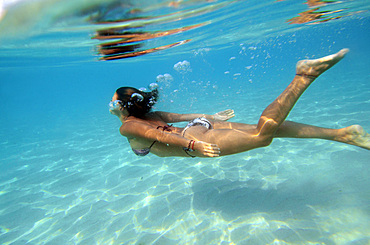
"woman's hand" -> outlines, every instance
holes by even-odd
[[[220,156],[220,148],[215,144],[211,144],[201,141],[195,141],[194,144],[194,150],[200,153],[205,156],[212,157],[216,157]]]
[[[234,112],[235,111],[231,109],[227,109],[227,110],[219,112],[213,115],[214,119],[215,120],[222,121],[226,121],[235,116]]]

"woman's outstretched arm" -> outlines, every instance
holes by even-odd
[[[203,117],[207,119],[208,120],[225,121],[235,116],[234,111],[230,109],[216,113],[212,115],[204,114],[195,114],[197,113],[189,114],[184,114],[170,113],[161,111],[157,111],[155,112],[164,122],[168,123],[172,123],[188,121],[192,120],[199,117]]]
[[[146,124],[138,122],[127,122],[120,127],[120,133],[124,136],[128,138],[136,138],[138,137],[160,142],[161,143],[171,145],[175,145],[180,147],[189,148],[189,145],[191,145],[191,148],[205,156],[212,157],[216,157],[220,155],[220,150],[216,144],[212,144],[200,141],[193,141],[179,135],[168,132],[161,130],[155,128]]]

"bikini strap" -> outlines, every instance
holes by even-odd
[[[148,149],[151,149],[152,147],[157,141],[155,141],[157,140],[153,141],[151,145],[150,145]]]

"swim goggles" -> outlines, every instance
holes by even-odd
[[[109,110],[111,111],[112,110],[118,109],[121,105],[122,101],[120,100],[114,100],[116,101],[111,101],[108,106],[109,106]]]

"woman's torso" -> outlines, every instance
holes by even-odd
[[[153,140],[149,140],[145,138],[139,137],[128,138],[131,147],[135,153],[144,152],[149,152],[161,157],[170,156],[180,156],[185,157],[187,156],[182,147],[177,146],[173,145],[169,145]],[[152,112],[145,115],[144,119],[133,117],[129,117],[128,120],[134,120],[139,122],[150,126],[159,130],[163,130],[169,133],[173,134],[182,135],[183,128],[172,126],[170,126],[159,117],[156,113]],[[145,153],[142,155],[146,155]]]

